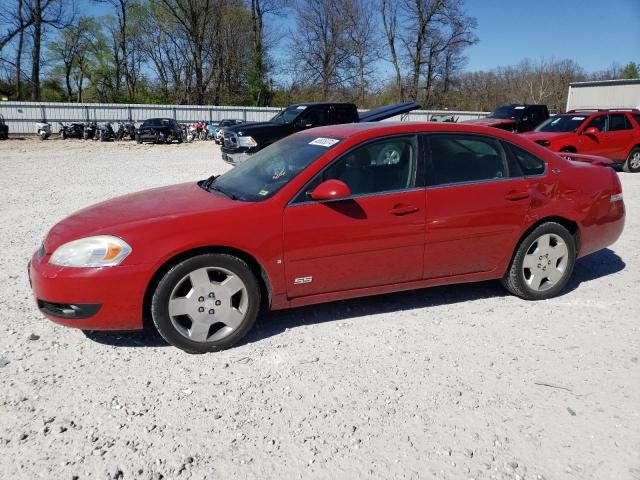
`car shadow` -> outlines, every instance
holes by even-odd
[[[497,280],[482,282],[434,287],[339,301],[266,313],[261,316],[252,330],[237,346],[260,341],[280,334],[290,328],[373,315],[398,312],[422,308],[446,305],[509,295]],[[623,270],[627,264],[611,249],[604,249],[578,260],[571,278],[561,295],[569,293],[576,289],[582,284]],[[150,322],[146,322],[144,330],[137,332],[108,332],[84,331],[86,337],[98,343],[119,347],[158,347],[167,345]]]

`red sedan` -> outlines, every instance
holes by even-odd
[[[80,211],[54,226],[30,262],[30,278],[39,309],[54,322],[87,330],[141,330],[144,316],[150,316],[162,336],[170,343],[193,354],[231,347],[251,329],[261,309],[274,310],[355,297],[447,284],[497,279],[513,294],[532,301],[556,296],[568,281],[577,259],[614,243],[623,230],[625,212],[619,178],[606,159],[582,158],[571,161],[516,135],[491,128],[459,124],[344,124],[303,131],[276,143],[220,177],[127,195]]]

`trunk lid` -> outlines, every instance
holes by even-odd
[[[421,108],[421,105],[415,102],[404,102],[381,107],[370,110],[359,115],[359,122],[376,122],[399,115],[401,115],[417,109]]]

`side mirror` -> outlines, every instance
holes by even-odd
[[[588,127],[584,132],[584,134],[589,135],[595,135],[599,133],[600,132],[598,128],[596,127]]]
[[[323,182],[316,187],[310,194],[310,198],[315,201],[332,200],[349,197],[351,194],[349,187],[342,181],[334,179],[330,179]]]

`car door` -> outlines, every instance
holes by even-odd
[[[284,258],[288,298],[419,280],[422,275],[422,262],[424,250],[424,228],[425,202],[422,162],[416,134],[372,141],[352,149],[337,159],[315,177],[290,203],[284,210]],[[307,194],[320,183],[330,179],[342,180],[351,190],[350,197],[329,201],[312,201]]]
[[[581,153],[606,156],[609,149],[610,149],[609,138],[607,135],[608,115],[604,114],[600,114],[595,116],[588,121],[581,131],[578,140],[578,153]],[[593,133],[585,133],[590,128],[597,128],[599,132]]]
[[[521,231],[530,202],[530,194],[527,180],[523,177],[513,158],[498,140],[487,136],[455,133],[451,134],[431,134],[426,137],[427,153],[426,228],[425,243],[424,278],[436,278],[492,271],[504,263],[505,256],[510,256],[514,244]]]
[[[631,121],[627,117],[626,113],[609,114],[609,122],[607,134],[607,138],[608,148],[606,156],[614,160],[625,160],[631,147],[634,137]]]

